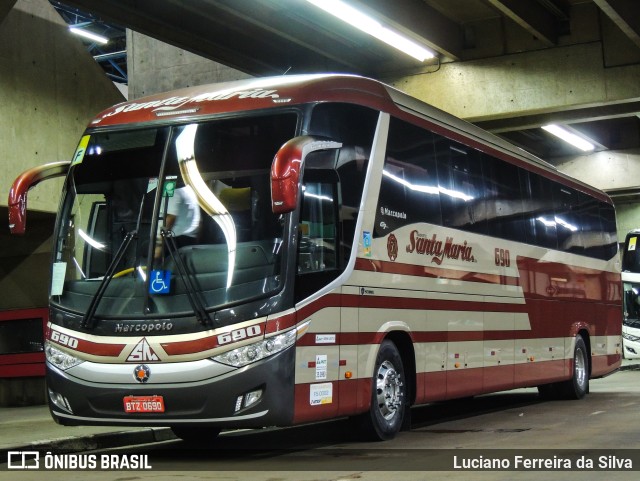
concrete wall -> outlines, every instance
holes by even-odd
[[[69,159],[73,153],[81,133],[92,115],[112,104],[124,100],[116,88],[89,54],[78,38],[69,34],[66,25],[46,0],[19,0],[0,25],[0,161],[4,175],[0,179],[0,205],[6,205],[6,194],[14,177],[28,167],[52,161]],[[53,212],[56,208],[60,183],[44,183],[35,189],[29,200],[29,208]]]
[[[554,159],[554,163],[559,170],[584,182],[604,190],[608,190],[635,187],[640,187],[640,150],[634,148],[633,150],[617,151],[612,150],[592,153],[587,155],[574,156]]]
[[[599,10],[591,1],[572,6],[570,33],[560,37],[557,47],[547,48],[540,44],[529,34],[509,20],[495,25],[488,21],[466,27],[475,29],[476,45],[465,49],[464,56],[467,60],[424,67],[408,74],[389,74],[383,80],[416,97],[466,120],[475,121],[512,117],[627,101],[640,98],[640,64],[638,60],[638,50]],[[487,50],[487,44],[495,49],[498,44],[504,46],[499,50]],[[493,36],[493,42],[483,41],[488,36]]]
[[[602,45],[598,43],[588,43],[540,51],[527,52],[488,59],[443,64],[437,70],[400,77],[392,77],[385,79],[398,88],[439,108],[470,121],[477,121],[541,113],[618,102],[640,97],[640,64],[606,68],[602,61]]]
[[[33,188],[29,195],[28,208],[44,214],[27,216],[27,234],[23,237],[9,237],[6,210],[8,193],[13,179],[27,168],[53,161],[70,159],[84,128],[94,114],[110,105],[124,100],[119,92],[86,50],[78,38],[69,34],[65,23],[46,0],[18,0],[10,11],[5,7],[14,1],[1,0],[0,12],[9,11],[4,18],[0,17],[0,172],[0,282],[0,309],[39,307],[47,304],[50,251],[50,239],[53,220],[52,212],[57,209],[62,185],[60,180],[45,182]]]
[[[616,206],[618,237],[619,242],[624,242],[625,237],[628,232],[633,229],[640,229],[640,204],[636,202],[633,203],[623,203],[616,205]]]
[[[129,82],[129,99],[135,99],[143,96],[184,87],[242,79],[250,77],[249,75],[218,63],[128,29],[127,34],[127,63]]]

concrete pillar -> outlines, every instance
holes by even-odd
[[[16,0],[0,0],[0,25],[7,14],[13,7],[16,2]]]
[[[162,42],[134,31],[127,30],[127,63],[129,83],[129,99],[132,100],[144,96],[184,87],[243,79],[251,77],[249,75],[187,51]]]
[[[119,92],[86,50],[78,38],[69,33],[66,25],[47,0],[19,0],[0,25],[0,162],[3,174],[0,178],[0,205],[6,205],[8,191],[14,177],[29,167],[49,162],[70,159],[84,128],[94,114],[110,105],[123,100]],[[53,181],[36,187],[29,199],[29,208],[36,210],[53,211],[57,209],[61,183]]]
[[[0,309],[43,307],[47,304],[50,251],[50,237],[52,233],[53,215],[58,206],[61,189],[61,180],[45,182],[35,187],[30,193],[28,205],[30,211],[41,211],[28,214],[27,234],[22,237],[9,237],[7,222],[7,197],[12,181],[18,174],[32,166],[71,158],[83,131],[92,116],[108,106],[123,100],[119,92],[86,50],[78,38],[69,34],[67,26],[47,0],[18,0],[0,23],[0,173],[0,294]],[[11,2],[1,0],[0,13]]]

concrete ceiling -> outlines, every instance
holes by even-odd
[[[383,79],[393,72],[411,72],[420,67],[419,62],[356,30],[303,0],[100,0],[64,0],[65,4],[91,13],[107,22],[115,23],[256,76],[326,71],[355,73]],[[438,62],[467,61],[518,53],[506,45],[505,37],[515,30],[532,41],[521,45],[520,51],[552,49],[561,45],[575,23],[573,16],[586,9],[593,9],[599,20],[590,35],[602,36],[607,27],[622,38],[621,43],[632,52],[625,57],[640,65],[640,0],[349,0],[379,19],[429,46],[438,56]],[[476,123],[547,159],[576,153],[574,149],[553,139],[538,127],[548,122],[565,123],[598,143],[599,150],[640,148],[640,98],[625,101],[577,109],[516,117],[488,119]]]

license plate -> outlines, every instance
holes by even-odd
[[[165,411],[163,396],[127,396],[123,398],[124,409],[125,413],[161,413]]]

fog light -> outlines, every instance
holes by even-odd
[[[261,389],[259,390],[253,391],[246,394],[244,400],[244,406],[245,408],[251,406],[256,403],[261,399],[262,395],[262,391]]]
[[[48,389],[49,396],[53,404],[61,409],[66,411],[69,413],[73,414],[69,401],[62,395],[53,391],[50,389]]]
[[[244,394],[240,396],[236,399],[235,408],[235,413],[243,409],[250,407],[255,404],[259,402],[262,396],[263,390],[259,389]]]

